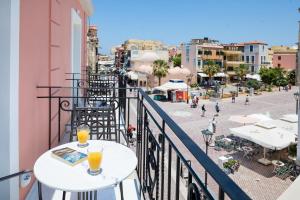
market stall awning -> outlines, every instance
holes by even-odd
[[[208,77],[208,75],[204,73],[199,72],[196,74],[202,78]]]
[[[271,128],[269,129],[254,125],[250,125],[248,126],[244,126],[236,128],[232,128],[230,129],[230,133],[241,138],[251,141],[265,148],[276,150],[280,150],[289,146],[290,144],[295,143],[295,139],[296,139],[295,135],[291,132],[280,128]]]
[[[157,90],[167,92],[169,90],[188,90],[186,89],[190,87],[182,80],[176,79],[172,79],[170,80],[166,83],[160,86],[154,88],[154,90]]]
[[[213,76],[216,77],[227,77],[228,75],[222,72],[218,72],[220,73],[217,73]],[[202,72],[199,72],[197,73],[198,75],[199,76],[203,78],[208,77],[208,75]]]
[[[213,76],[216,77],[227,77],[227,74],[223,73],[224,72],[221,72],[217,73]]]
[[[246,77],[248,79],[254,79],[258,81],[261,81],[261,78],[259,74],[255,74],[251,75],[252,74],[247,74]]]

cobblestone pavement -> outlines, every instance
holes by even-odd
[[[221,111],[217,119],[217,131],[215,135],[229,135],[229,128],[238,127],[243,124],[232,122],[228,120],[231,115],[242,115],[258,113],[267,114],[276,119],[280,118],[283,114],[295,113],[295,101],[293,95],[297,88],[293,88],[292,91],[286,92],[286,91],[267,93],[263,93],[262,95],[250,97],[250,105],[244,105],[245,99],[245,95],[240,95],[236,99],[236,103],[231,103],[231,99],[226,99],[219,101]],[[271,166],[266,167],[256,162],[256,158],[250,161],[242,157],[239,153],[235,152],[215,151],[212,147],[209,150],[209,155],[216,163],[218,157],[222,155],[231,154],[235,159],[239,159],[241,162],[241,166],[238,172],[230,175],[231,178],[245,191],[249,194],[251,198],[262,200],[264,199],[269,200],[277,199],[283,191],[284,192],[291,183],[290,179],[283,180],[274,176],[272,173],[273,167]],[[181,127],[186,131],[193,140],[197,142],[203,150],[205,147],[201,133],[201,130],[207,128],[210,120],[212,119],[215,114],[215,102],[200,99],[198,108],[191,108],[187,103],[178,103],[162,102],[156,101],[179,125]],[[201,109],[202,103],[206,105],[207,112],[205,117],[201,117]],[[202,168],[198,167],[200,175],[204,173]],[[209,184],[214,185],[213,180],[209,180]],[[182,148],[182,150],[187,152],[186,148]]]

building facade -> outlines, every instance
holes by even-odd
[[[88,62],[88,66],[90,66],[94,71],[97,65],[98,57],[99,40],[97,34],[98,31],[96,26],[89,26],[88,32],[87,35],[87,48]]]
[[[6,0],[0,2],[1,29],[0,46],[1,57],[0,79],[3,90],[0,90],[1,100],[0,109],[2,114],[1,116],[0,125],[3,130],[0,143],[0,155],[3,161],[0,166],[0,177],[27,169],[33,169],[33,165],[37,158],[49,148],[57,145],[58,134],[57,129],[52,132],[49,145],[49,136],[48,131],[49,123],[48,119],[49,107],[47,101],[41,101],[36,97],[44,94],[36,86],[55,86],[60,85],[71,86],[71,82],[66,80],[66,72],[80,73],[83,67],[87,65],[86,52],[87,17],[92,13],[92,5],[90,0],[65,0],[61,1],[55,0],[44,1],[36,0]],[[15,178],[9,181],[0,182],[0,199],[14,200],[15,199],[25,199],[35,179],[32,177],[30,184],[25,188],[20,187],[19,179]],[[57,111],[52,113],[50,124],[57,128],[56,120],[57,122]],[[69,118],[68,114],[61,116],[62,121],[67,122]],[[57,90],[52,91],[59,95],[65,95],[64,91]]]
[[[229,77],[231,81],[235,79],[235,73],[234,69],[242,64],[245,64],[244,59],[244,45],[240,44],[233,43],[231,44],[224,44],[223,47],[224,47],[223,52],[224,56],[223,57],[224,70]]]
[[[268,52],[267,44],[263,42],[259,41],[254,41],[250,42],[246,42],[241,44],[242,45],[244,45],[244,58],[245,62],[249,67],[249,71],[253,74],[259,73],[260,68],[263,67],[268,67],[270,63],[269,64],[268,57],[269,57]]]
[[[285,46],[274,46],[270,48],[273,53],[272,59],[272,63],[273,67],[280,67],[288,71],[296,69],[296,62],[297,48]]]
[[[206,38],[202,39],[192,39],[190,43],[186,44],[182,44],[182,65],[194,71],[201,72],[207,61],[213,61],[221,67],[223,67],[223,46],[220,45],[217,40],[213,40]]]

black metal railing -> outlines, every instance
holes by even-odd
[[[58,130],[58,143],[61,137],[61,124],[68,121],[62,121],[62,113],[68,113],[67,115],[71,126],[70,135],[73,136],[75,125],[71,125],[78,119],[85,119],[76,113],[78,108],[87,109],[89,114],[93,112],[97,113],[97,119],[101,118],[98,112],[99,108],[104,108],[96,103],[103,102],[111,108],[115,116],[115,127],[106,127],[106,129],[115,128],[117,133],[116,142],[121,142],[122,138],[129,147],[134,149],[138,158],[137,175],[141,185],[141,191],[146,199],[154,200],[165,199],[169,200],[190,199],[225,199],[225,195],[231,199],[250,199],[248,195],[216,165],[174,120],[161,108],[140,88],[131,88],[127,87],[127,81],[125,76],[115,74],[111,75],[105,74],[88,74],[85,79],[71,77],[72,87],[38,86],[39,89],[48,89],[48,95],[38,96],[38,98],[48,99],[49,105],[49,148],[52,147],[51,135],[56,130],[53,130],[51,124],[54,106],[57,110]],[[126,133],[129,125],[136,126],[136,138],[133,142]],[[211,180],[206,187],[202,178],[205,170],[208,174]],[[77,137],[70,137],[71,141]],[[96,128],[96,130],[105,130]],[[98,139],[102,137],[91,138]]]

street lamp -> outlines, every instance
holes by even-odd
[[[299,92],[295,92],[297,93],[294,93],[294,97],[296,101],[296,114],[298,114],[299,102]]]
[[[189,90],[189,86],[191,83],[191,79],[192,81],[193,74],[190,74],[186,76],[187,80],[187,104],[189,104],[189,95],[188,97]]]
[[[208,148],[212,141],[212,137],[213,133],[210,130],[206,129],[201,131],[203,136],[204,141],[205,141],[206,148],[205,152],[207,156],[208,153]],[[207,172],[205,169],[205,187],[207,187]]]

